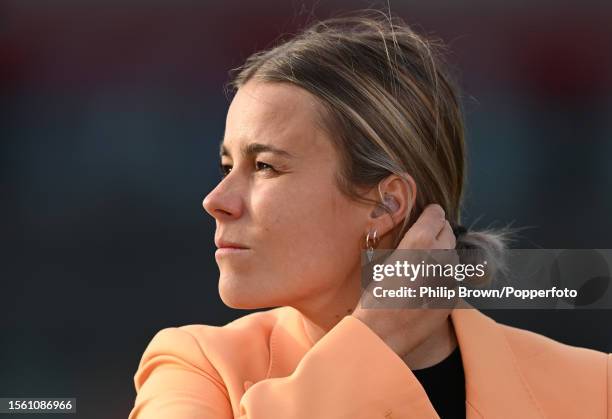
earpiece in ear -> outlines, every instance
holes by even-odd
[[[384,204],[389,207],[391,211],[396,211],[399,207],[399,203],[397,202],[396,198],[391,195],[384,194]],[[372,212],[372,216],[377,217],[386,213],[386,211],[382,208],[378,207]]]
[[[390,195],[385,195],[384,203],[392,210],[390,211],[395,211],[399,208],[399,204],[396,199],[396,198]]]

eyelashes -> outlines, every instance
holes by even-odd
[[[261,171],[268,172],[272,172],[276,173],[277,171],[273,166],[267,163],[261,161],[257,161],[255,162],[256,170],[257,172]],[[232,165],[223,164],[219,164],[219,169],[221,177],[224,178],[230,173],[232,169]],[[261,169],[262,166],[266,166],[262,168]]]
[[[222,178],[226,177],[229,173],[231,170],[231,166],[227,165],[219,164],[218,169],[219,167],[219,173]]]
[[[271,165],[267,163],[259,161],[256,162],[256,167],[260,167],[260,165],[267,166],[266,168],[260,170],[262,170],[271,171],[276,172],[275,168]]]

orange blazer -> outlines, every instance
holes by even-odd
[[[307,337],[300,312],[290,307],[281,307],[247,315],[224,326],[188,325],[163,329],[156,334],[145,350],[134,378],[137,397],[128,419],[230,419],[290,419],[368,419],[439,418],[423,388],[406,364],[368,327],[349,314],[315,344]],[[528,331],[499,324],[475,309],[455,308],[451,315],[461,352],[466,382],[466,415],[468,419],[485,418],[529,419],[534,418],[612,418],[612,356],[593,350],[569,346]]]

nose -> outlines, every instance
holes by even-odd
[[[202,203],[204,210],[217,220],[227,220],[240,217],[242,209],[240,194],[236,191],[229,190],[227,182],[226,182],[228,178],[225,178],[204,198]]]

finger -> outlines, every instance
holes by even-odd
[[[453,231],[451,226],[448,220],[445,220],[443,227],[436,238],[433,248],[438,249],[455,249],[456,245],[456,238]]]
[[[432,204],[427,206],[411,228],[414,232],[415,236],[423,238],[430,237],[433,241],[436,238],[445,225],[445,213],[442,207],[437,204]]]

